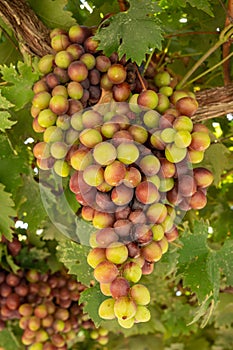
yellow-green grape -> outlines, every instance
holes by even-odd
[[[189,117],[185,116],[179,116],[174,120],[173,125],[174,129],[178,131],[183,130],[185,130],[191,132],[193,128],[193,124],[191,119]]]
[[[138,304],[137,309],[134,319],[135,323],[148,322],[150,320],[151,316],[149,309],[145,306],[143,305],[139,305]]]
[[[55,162],[53,167],[56,174],[62,177],[67,177],[69,175],[70,171],[70,167],[68,163],[62,160],[58,160]]]
[[[118,160],[122,162],[124,164],[131,164],[135,162],[138,159],[139,155],[139,151],[137,147],[134,143],[128,143],[122,142],[117,148],[117,156]]]
[[[87,149],[83,149],[81,148],[72,153],[70,160],[71,165],[75,170],[84,171],[87,167],[93,163],[93,158],[91,152]]]
[[[129,261],[125,263],[122,270],[123,277],[127,279],[127,280],[131,282],[136,283],[140,280],[142,275],[142,271],[140,265],[137,263],[133,261]]]
[[[83,178],[86,183],[91,186],[93,186],[95,187],[100,185],[104,180],[104,171],[102,167],[98,165],[92,164],[94,165],[90,165],[86,168],[85,169],[83,173]]]
[[[38,122],[41,127],[43,127],[47,128],[55,124],[57,117],[58,116],[49,109],[45,109],[41,111],[38,116]]]
[[[134,317],[133,317],[129,319],[119,319],[117,320],[119,325],[123,328],[128,329],[132,328],[134,326],[135,320],[134,322]]]
[[[161,248],[162,252],[162,254],[164,254],[168,251],[169,245],[167,240],[166,237],[164,237],[158,242]]]
[[[172,178],[161,178],[160,181],[159,191],[162,192],[167,192],[173,188],[174,184],[174,179]]]
[[[132,286],[130,290],[130,294],[132,298],[138,306],[139,305],[148,305],[150,302],[150,293],[148,289],[148,288],[141,284],[136,284]]]
[[[137,101],[139,94],[134,94],[130,97],[129,102],[129,106],[130,110],[134,112],[135,113],[140,113],[142,109],[140,107],[137,102]]]
[[[93,156],[96,162],[103,166],[111,164],[116,158],[117,154],[116,148],[110,143],[108,142],[101,142],[94,147],[93,152]]]
[[[178,163],[183,160],[186,156],[187,152],[187,149],[185,148],[181,148],[177,147],[174,143],[172,144],[168,144],[165,149],[165,155],[168,161],[169,161],[172,163]]]
[[[177,131],[174,137],[174,142],[177,147],[181,148],[185,148],[189,146],[192,140],[192,138],[190,132],[186,130],[181,130]]]
[[[157,128],[159,125],[160,114],[156,111],[152,110],[148,110],[143,116],[143,121],[146,126],[146,127],[151,128]]]
[[[102,142],[102,136],[100,132],[98,130],[87,128],[80,133],[79,138],[81,143],[85,146],[89,148],[92,148],[99,143]]]
[[[126,246],[122,243],[118,242],[112,242],[106,249],[106,258],[110,261],[116,264],[121,264],[127,260],[128,256],[128,250]]]
[[[162,130],[160,136],[163,142],[168,143],[170,143],[174,141],[174,139],[176,132],[173,128],[164,128],[166,129]]]
[[[63,140],[63,133],[61,129],[59,127],[55,126],[49,126],[45,131],[43,135],[43,138],[44,142],[49,143],[51,143],[61,141]]]
[[[100,317],[106,320],[111,320],[115,318],[115,313],[114,309],[115,301],[113,298],[109,298],[105,300],[100,304],[98,311]]]
[[[164,236],[164,230],[161,224],[156,224],[157,225],[153,225],[151,228],[152,234],[153,232],[153,240],[157,241],[161,240]]]
[[[97,247],[93,249],[88,253],[87,260],[88,264],[93,268],[94,268],[101,262],[105,260],[106,260],[105,249],[103,248],[97,248]]]
[[[122,296],[115,301],[114,306],[114,310],[115,316],[119,319],[124,320],[132,318],[135,316],[137,307],[135,302],[133,300],[126,296]]]

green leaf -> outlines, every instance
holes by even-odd
[[[39,270],[37,271],[45,272],[48,270],[48,266],[46,262],[45,261],[50,255],[50,253],[47,248],[43,247],[43,249],[35,247],[30,248],[29,250],[27,246],[21,249],[19,255],[18,253],[17,259],[19,259],[21,268],[29,269],[33,268]]]
[[[59,243],[57,246],[57,252],[59,261],[65,265],[68,270],[69,274],[74,274],[77,278],[77,280],[85,285],[89,286],[93,277],[93,269],[88,265],[87,260],[87,255],[90,249],[89,247],[79,244],[70,240],[59,241]]]
[[[18,340],[15,336],[13,332],[8,329],[3,329],[0,333],[0,346],[5,350],[16,350],[21,349],[21,345],[20,345]]]
[[[192,7],[196,7],[196,8],[205,12],[209,15],[211,16],[215,16],[214,15],[212,11],[212,7],[209,0],[186,0],[186,2],[190,4]]]
[[[11,116],[9,112],[5,111],[0,111],[0,131],[5,132],[6,129],[10,129],[13,125],[17,123],[16,121],[10,121],[9,119]]]
[[[88,288],[81,293],[80,295],[79,304],[83,303],[84,304],[83,311],[87,313],[96,326],[97,327],[101,324],[102,320],[99,316],[98,313],[99,306],[106,298],[102,293],[100,289],[99,284],[96,284],[95,286]]]
[[[32,87],[35,81],[39,80],[39,73],[34,71],[33,71],[32,67],[24,63],[19,61],[16,67],[11,62],[10,66],[2,65],[0,67],[0,72],[4,81],[7,82],[7,85],[2,87],[2,95],[7,98],[10,102],[14,104],[16,110],[23,108],[25,105],[31,101],[34,95],[33,90],[32,92]]]
[[[31,7],[42,21],[44,22],[44,24],[50,28],[55,28],[57,27],[67,29],[74,24],[75,24],[75,20],[72,16],[72,13],[64,9],[66,6],[68,1],[66,0],[29,0],[29,3]]]
[[[99,49],[104,51],[107,56],[111,55],[115,50],[121,57],[126,54],[126,60],[130,59],[140,65],[145,58],[146,53],[150,53],[150,50],[154,48],[161,50],[163,37],[162,36],[162,30],[158,19],[154,14],[159,11],[159,9],[156,3],[149,0],[130,0],[130,7],[128,11],[119,13],[114,16],[110,17],[108,26],[100,28],[100,29],[95,36],[96,39],[100,41]]]
[[[43,220],[47,219],[47,214],[45,210],[42,202],[38,183],[34,180],[32,173],[28,175],[22,174],[21,178],[22,180],[22,186],[18,190],[15,199],[19,219],[20,217],[23,221],[28,223],[29,230],[36,231],[39,227],[40,229],[42,224]]]
[[[0,236],[3,235],[9,240],[11,240],[13,236],[14,219],[17,215],[15,209],[13,208],[15,205],[11,197],[10,193],[4,191],[5,187],[5,186],[0,183],[0,209],[1,207],[0,214]]]
[[[221,272],[225,275],[226,279],[226,284],[229,286],[233,286],[233,261],[232,257],[233,247],[233,240],[228,239],[228,240],[225,241],[223,246],[220,250],[216,252],[217,265],[221,270]]]

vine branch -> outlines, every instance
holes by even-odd
[[[230,59],[229,59],[223,62],[223,71],[224,81],[224,85],[226,85],[230,84],[231,80],[230,71]],[[228,26],[231,22],[232,24],[233,14],[233,0],[229,0],[228,3],[228,7],[227,14],[225,22],[225,26]],[[231,42],[231,40],[229,40],[223,44],[222,51],[222,55],[223,59],[224,59],[229,56],[230,52]]]

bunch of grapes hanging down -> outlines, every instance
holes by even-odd
[[[86,287],[74,279],[73,276],[61,271],[54,273],[42,273],[34,269],[21,269],[14,273],[1,268],[0,273],[0,331],[5,328],[10,320],[19,320],[19,326],[22,330],[21,342],[27,349],[34,350],[44,350],[67,349],[78,340],[78,336],[82,337],[81,333],[88,332],[89,336],[97,342],[104,345],[108,342],[108,331],[102,328],[97,329],[87,315],[83,311],[83,306],[79,304],[79,300],[80,294]],[[15,236],[13,242],[3,240],[11,254],[12,252],[14,257],[20,253],[21,248],[21,244]]]
[[[43,141],[34,146],[34,152],[38,166],[43,170],[53,169],[55,173],[63,177],[70,176],[69,187],[82,207],[81,214],[83,219],[92,223],[96,231],[90,238],[91,250],[87,258],[89,264],[94,270],[94,276],[106,298],[99,308],[99,315],[104,319],[116,319],[122,328],[130,328],[136,323],[149,321],[150,317],[148,306],[150,299],[150,292],[140,281],[141,277],[152,273],[155,264],[168,249],[168,244],[178,237],[177,225],[186,211],[192,209],[202,209],[206,204],[206,190],[213,180],[210,170],[196,166],[204,159],[204,153],[210,144],[208,129],[202,124],[193,124],[192,117],[199,106],[192,92],[174,90],[170,74],[166,70],[157,72],[150,83],[150,88],[146,89],[147,81],[138,80],[135,64],[118,59],[116,53],[109,58],[98,51],[98,44],[93,38],[90,29],[77,25],[70,28],[69,32],[54,30],[51,34],[51,46],[58,52],[54,55],[47,55],[40,60],[39,67],[44,77],[33,86],[35,94],[32,104],[33,125],[35,130],[43,133]],[[108,103],[101,103],[101,91],[110,92],[112,97]]]

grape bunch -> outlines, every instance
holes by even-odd
[[[15,273],[7,271],[1,268],[0,273],[0,330],[4,329],[7,321],[17,319],[19,320],[19,326],[23,331],[21,339],[22,343],[27,349],[34,350],[45,350],[66,349],[77,342],[77,338],[80,332],[87,331],[90,338],[102,345],[108,343],[108,331],[102,328],[97,329],[87,315],[83,311],[83,306],[79,304],[79,300],[80,294],[86,287],[65,272],[61,271],[54,273],[42,273],[34,269],[23,269],[19,270]],[[12,247],[12,242],[4,240],[6,244]],[[18,240],[15,236],[14,243]]]
[[[148,84],[143,78],[139,79],[135,65],[128,61],[119,60],[115,53],[109,58],[102,54],[88,29],[77,25],[70,28],[69,32],[54,30],[51,34],[51,46],[58,52],[54,55],[47,55],[40,60],[39,67],[44,77],[34,85],[35,95],[32,102],[32,112],[34,129],[39,132],[43,132],[43,141],[36,144],[33,150],[39,168],[53,171],[61,177],[69,177],[69,187],[82,207],[81,214],[83,219],[92,223],[96,231],[90,238],[91,249],[86,260],[94,270],[94,276],[103,294],[107,297],[99,307],[99,316],[106,320],[116,318],[121,327],[130,328],[136,323],[149,321],[150,317],[148,306],[150,299],[149,289],[140,282],[141,276],[151,274],[156,263],[168,249],[169,243],[178,237],[177,225],[186,211],[193,209],[202,209],[206,204],[206,190],[213,180],[213,175],[209,170],[197,165],[203,160],[205,151],[209,146],[211,141],[207,127],[199,123],[194,124],[192,118],[199,106],[193,92],[174,90],[172,78],[167,70],[157,71]],[[93,88],[99,91],[97,99],[93,99]],[[106,102],[103,97],[107,90],[111,99]]]

